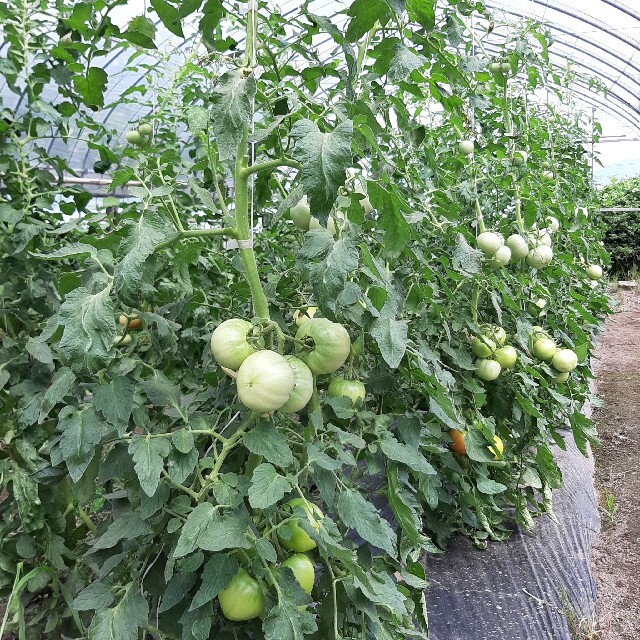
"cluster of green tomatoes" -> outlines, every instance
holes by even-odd
[[[290,569],[300,586],[307,594],[311,595],[315,581],[315,565],[308,553],[316,548],[317,544],[300,525],[300,519],[304,518],[312,528],[319,531],[320,523],[325,516],[318,506],[300,497],[292,500],[285,506],[294,514],[280,525],[277,530],[280,545],[286,550],[294,553],[280,563],[280,567]],[[241,567],[228,584],[218,595],[218,601],[223,615],[228,619],[234,621],[245,621],[265,616],[265,594],[266,586],[263,580],[251,576],[247,570]]]
[[[140,147],[146,147],[150,146],[153,129],[151,124],[147,123],[140,123],[137,128],[129,131],[124,135],[128,143]]]
[[[475,363],[475,375],[484,381],[493,381],[500,375],[503,369],[511,369],[517,361],[517,350],[512,346],[506,344],[507,334],[503,328],[495,325],[487,325],[480,334],[473,338],[471,344],[472,351],[478,358]]]
[[[553,381],[557,383],[563,383],[568,380],[570,372],[577,368],[578,360],[577,354],[573,350],[566,348],[558,348],[554,340],[539,326],[533,326],[529,339],[529,347],[533,355],[540,360],[550,363],[558,373],[553,377]]]
[[[326,318],[315,317],[315,308],[311,307],[304,313],[296,313],[295,318],[298,328],[294,338],[295,354],[286,355],[264,347],[264,338],[252,323],[238,318],[226,320],[215,329],[211,337],[211,350],[215,359],[231,377],[235,378],[238,396],[241,402],[248,408],[264,415],[277,411],[284,413],[295,413],[307,406],[313,394],[315,376],[333,373],[345,363],[351,352],[351,339],[345,327]],[[362,382],[335,376],[330,382],[327,391],[329,396],[351,398],[354,406],[365,399],[365,388]]]

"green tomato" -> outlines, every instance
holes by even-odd
[[[525,164],[528,158],[527,152],[522,150],[514,151],[513,162],[514,166],[520,167]]]
[[[539,359],[547,362],[552,360],[557,350],[556,344],[551,338],[545,337],[541,337],[535,341],[532,350],[534,356]]]
[[[529,252],[529,248],[526,240],[520,234],[512,234],[507,238],[506,245],[511,251],[512,258],[517,261],[521,260],[527,256]]]
[[[545,245],[539,245],[530,250],[526,259],[528,265],[536,269],[541,269],[549,265],[553,257],[553,252],[551,248]]]
[[[552,381],[557,384],[564,383],[568,380],[570,374],[569,372],[565,372],[563,373],[559,373],[558,375],[551,378]]]
[[[126,141],[131,144],[138,145],[142,142],[142,135],[137,131],[133,130],[129,131],[125,134]]]
[[[498,233],[489,231],[486,231],[479,234],[477,238],[477,246],[485,255],[490,256],[494,255],[500,247],[504,245],[504,239],[502,235]]]
[[[577,355],[573,350],[564,348],[556,351],[552,358],[551,363],[556,370],[561,373],[567,373],[574,370],[578,364],[578,359]]]
[[[512,71],[511,64],[508,62],[504,62],[500,64],[501,70],[501,72],[504,73],[508,73]]]
[[[305,195],[295,206],[290,209],[290,217],[295,226],[305,231],[309,229],[311,218],[311,214],[307,196]]]
[[[552,239],[549,233],[545,230],[541,230],[535,229],[528,234],[528,242],[531,247],[536,247],[541,245],[545,245],[551,247],[552,243]]]
[[[227,587],[218,594],[219,605],[224,616],[231,621],[247,621],[262,615],[264,611],[264,594],[258,581],[249,575],[244,568],[240,568]]]
[[[554,233],[558,231],[560,227],[560,223],[556,217],[552,216],[548,216],[546,219],[547,227],[547,231],[550,233]]]
[[[602,268],[598,265],[591,264],[587,267],[586,272],[589,279],[596,281],[601,279],[603,274]]]
[[[315,569],[313,563],[305,553],[298,553],[283,561],[281,566],[291,569],[297,581],[305,592],[310,595],[314,586],[315,578]]]
[[[233,318],[225,321],[216,327],[211,337],[210,345],[213,356],[220,365],[229,369],[237,370],[247,357],[257,350],[247,341],[247,337],[253,326],[250,322],[237,318]],[[263,341],[261,337],[258,341],[261,347],[263,345]]]
[[[495,352],[497,344],[493,340],[484,335],[480,335],[473,338],[471,345],[472,352],[479,358],[488,358]]]
[[[478,359],[475,363],[475,373],[478,378],[487,381],[495,380],[501,374],[501,366],[496,360],[482,359]]]
[[[501,73],[502,69],[501,68],[501,64],[497,62],[494,62],[489,65],[489,70],[493,73]]]
[[[281,545],[286,549],[298,552],[304,552],[314,549],[317,545],[315,541],[300,527],[298,518],[293,518],[287,525],[291,535],[287,540],[279,534]],[[296,509],[303,511],[308,521],[314,529],[319,530],[319,525],[317,520],[322,519],[324,515],[317,505],[302,498],[295,498],[287,504],[292,510]]]
[[[313,343],[311,350],[300,344],[296,344],[296,349],[299,353],[299,357],[304,361],[314,374],[324,374],[333,372],[343,365],[350,353],[351,344],[348,332],[343,325],[333,322],[326,318],[312,318],[299,327],[296,334],[296,339],[302,341],[310,337]]]
[[[494,255],[494,259],[500,264],[506,266],[510,262],[511,256],[511,250],[506,246],[501,246],[498,250]]]
[[[512,368],[515,364],[517,360],[517,352],[514,347],[508,345],[498,348],[494,355],[495,360],[499,363],[502,369],[508,369]]]
[[[503,346],[506,342],[507,336],[506,331],[502,327],[495,325],[489,325],[483,329],[483,334],[489,338],[497,344],[497,346]]]
[[[545,170],[541,175],[542,179],[546,181],[550,181],[554,179],[554,173],[549,170]]]
[[[308,403],[313,393],[313,374],[306,364],[296,356],[288,355],[285,358],[293,370],[294,378],[294,387],[290,394],[287,401],[279,410],[284,413],[294,413],[304,408]]]
[[[137,128],[140,134],[144,136],[151,136],[153,132],[153,129],[151,124],[147,123],[141,123],[143,124],[139,124]]]
[[[327,220],[327,226],[325,227],[321,224],[317,218],[313,217],[310,220],[309,226],[309,230],[327,230],[332,236],[336,235],[337,231],[334,219],[332,216],[329,216]]]
[[[357,380],[348,380],[342,377],[336,377],[331,380],[328,389],[328,395],[331,397],[345,397],[350,398],[354,407],[358,405],[358,401],[364,402],[366,395],[366,390],[364,384]]]
[[[295,380],[293,369],[285,357],[271,350],[263,350],[252,354],[246,358],[240,367],[236,379],[237,390],[240,401],[248,408],[261,413],[269,413],[281,408],[288,400],[294,388]]]
[[[459,150],[463,155],[468,156],[474,153],[474,144],[473,140],[464,140],[459,143]]]

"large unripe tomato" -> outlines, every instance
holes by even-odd
[[[328,389],[328,395],[331,397],[345,397],[350,398],[354,407],[358,405],[358,401],[364,402],[366,395],[366,390],[364,384],[357,380],[348,380],[342,377],[336,377],[331,380]]]
[[[318,310],[318,307],[312,306],[308,306],[305,311],[297,310],[293,313],[293,318],[296,325],[299,326],[311,318],[313,318]]]
[[[452,439],[452,443],[449,444],[450,449],[456,453],[466,455],[466,448],[464,440],[465,438],[465,432],[455,429],[450,429],[448,433],[450,438]]]
[[[550,247],[552,246],[552,239],[550,235],[547,231],[535,229],[528,234],[528,242],[531,247],[536,247],[542,245]]]
[[[333,322],[326,318],[312,318],[299,327],[296,334],[296,339],[302,341],[310,337],[313,343],[309,350],[300,344],[296,344],[296,349],[299,353],[299,356],[315,374],[324,374],[333,372],[343,365],[350,353],[351,345],[349,334],[343,325]]]
[[[314,549],[317,545],[315,541],[300,527],[298,518],[294,518],[286,525],[292,535],[287,540],[279,534],[281,545],[286,549],[298,552],[304,552]],[[303,509],[308,521],[314,529],[318,530],[319,526],[318,521],[324,517],[323,513],[317,505],[301,498],[295,498],[287,504],[292,510],[296,507]]]
[[[287,401],[279,410],[284,413],[294,413],[301,410],[308,404],[313,392],[313,374],[306,364],[298,358],[292,355],[287,355],[285,358],[293,370],[294,378],[294,387],[290,394]]]
[[[472,353],[480,358],[487,358],[491,356],[496,349],[496,342],[484,335],[473,337],[471,344]]]
[[[500,264],[506,266],[510,262],[511,256],[511,250],[506,246],[501,246],[494,255],[495,260]]]
[[[294,388],[295,380],[293,369],[285,357],[271,350],[263,350],[252,354],[246,358],[240,367],[236,379],[237,391],[241,402],[248,408],[261,413],[269,413],[281,408],[288,400]]]
[[[506,245],[511,251],[511,256],[514,260],[518,261],[526,257],[530,251],[526,240],[520,234],[512,234],[507,238]]]
[[[218,593],[218,599],[222,613],[228,619],[232,621],[243,621],[250,620],[263,614],[264,608],[264,594],[258,581],[249,575],[244,568],[240,568],[227,587]]]
[[[586,273],[589,279],[596,281],[602,278],[603,272],[602,268],[598,265],[589,265],[586,270]]]
[[[507,336],[506,332],[503,327],[496,325],[487,325],[483,331],[484,335],[488,337],[495,342],[497,346],[503,346],[506,342]]]
[[[564,348],[556,351],[551,360],[552,365],[559,373],[567,373],[574,370],[578,364],[578,359],[577,355],[573,350]]]
[[[501,73],[501,63],[497,62],[494,62],[489,65],[489,70],[493,73],[497,73],[495,74]]]
[[[305,231],[309,229],[311,218],[311,213],[306,194],[295,206],[290,209],[290,216],[295,226]]]
[[[527,152],[523,150],[518,150],[514,152],[513,158],[513,162],[514,166],[520,167],[526,163],[528,156]]]
[[[131,130],[133,131],[128,131],[125,135],[127,142],[131,144],[138,145],[142,142],[142,137],[139,131],[135,130]]]
[[[501,68],[501,72],[507,74],[505,73],[510,73],[512,69],[511,66],[512,65],[508,62],[502,62],[500,66]]]
[[[489,231],[486,231],[479,234],[477,238],[477,246],[486,256],[493,256],[504,243],[504,239],[502,235],[498,233]]]
[[[474,150],[474,144],[473,140],[464,140],[459,143],[459,149],[462,154],[467,156],[473,154]]]
[[[565,383],[568,379],[571,373],[567,372],[563,372],[565,373],[560,373],[552,378],[551,379],[555,384]]]
[[[313,217],[310,220],[309,226],[309,230],[327,230],[333,236],[335,236],[337,231],[334,218],[330,215],[327,220],[327,226],[325,227],[321,224],[317,218]]]
[[[553,257],[553,252],[551,248],[545,245],[539,245],[530,250],[526,259],[528,265],[536,269],[541,269],[549,265]]]
[[[537,358],[544,361],[551,361],[555,354],[557,349],[555,342],[550,338],[546,337],[542,337],[534,341],[532,349],[533,355]]]
[[[147,123],[141,123],[143,124],[139,124],[137,128],[140,133],[144,136],[151,136],[153,132],[153,129],[151,124]]]
[[[560,227],[560,222],[556,217],[552,216],[548,216],[546,219],[547,227],[547,231],[550,233],[554,233],[558,231]]]
[[[214,357],[220,365],[229,369],[237,370],[247,357],[257,351],[247,340],[247,335],[253,326],[250,322],[237,318],[233,318],[225,321],[216,327],[211,337],[211,350]]]
[[[315,580],[315,569],[313,563],[305,553],[298,553],[284,560],[281,566],[290,568],[301,587],[307,594],[311,594]]]
[[[494,355],[495,360],[499,363],[502,369],[508,369],[512,368],[515,364],[517,360],[517,352],[514,347],[509,345],[498,348],[495,352]]]
[[[476,376],[485,381],[493,381],[501,374],[501,366],[496,360],[478,359],[475,363],[475,372]]]

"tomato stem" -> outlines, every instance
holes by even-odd
[[[486,228],[482,211],[478,197],[476,195],[475,202],[475,206],[478,229],[481,233],[486,231]]]
[[[515,210],[517,227],[521,233],[525,233],[524,224],[521,211],[521,201],[519,188],[516,185],[515,190]]]
[[[302,164],[292,159],[284,157],[274,159],[261,163],[248,166],[242,169],[243,175],[247,177],[258,172],[278,168],[282,166],[288,166],[299,170],[302,168]]]

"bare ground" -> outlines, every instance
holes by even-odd
[[[595,477],[602,517],[602,529],[592,552],[592,562],[598,589],[598,608],[599,620],[597,637],[603,640],[640,640],[640,337],[640,287],[616,294],[621,303],[617,312],[609,318],[597,349],[595,367],[598,394],[604,405],[596,409],[593,416],[597,424],[602,445],[594,450],[596,469]]]

